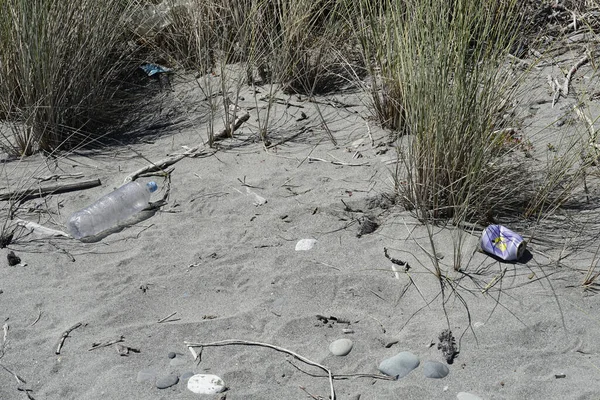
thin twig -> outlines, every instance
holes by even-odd
[[[29,326],[30,327],[34,326],[40,319],[42,315],[42,311],[40,310],[39,309],[39,313],[37,317]]]
[[[298,164],[297,168],[299,168],[305,161],[310,159],[310,156],[319,144],[321,143],[322,139],[320,139],[313,147],[310,151],[308,155]]]
[[[337,374],[333,375],[333,380],[344,380],[356,378],[367,378],[374,379],[395,381],[397,380],[396,376],[392,376],[376,374],[367,374],[358,373],[354,374]],[[294,364],[291,360],[287,360],[293,367],[306,374],[313,377],[324,378],[328,378],[328,375],[321,375],[309,372],[302,369],[298,366]]]
[[[61,351],[61,349],[66,339],[72,331],[82,326],[82,322],[79,322],[71,327],[65,331],[63,333],[58,343],[57,348],[55,353],[58,355]]]
[[[586,55],[575,64],[569,71],[566,77],[561,90],[562,91],[562,95],[566,97],[568,95],[569,91],[569,86],[572,79],[573,75],[578,69],[589,61],[589,59],[588,55]]]
[[[298,387],[303,391],[310,397],[314,400],[324,400],[323,397],[314,395],[308,391],[305,387],[301,386]]]
[[[66,174],[60,175],[56,174],[45,176],[35,176],[34,178],[40,181],[41,182],[47,181],[54,180],[56,181],[60,179],[73,178],[83,178],[84,176],[83,174],[79,173],[77,174]]]
[[[335,392],[333,382],[333,375],[330,369],[322,365],[308,359],[292,351],[272,344],[251,341],[231,339],[233,340],[225,340],[217,342],[205,343],[190,342],[186,341],[183,343],[188,347],[203,347],[216,346],[239,345],[257,346],[269,348],[285,353],[307,364],[321,369],[326,372],[329,380],[331,393],[330,400],[335,400]]]
[[[110,346],[124,341],[124,336],[120,336],[119,338],[110,340],[104,343],[93,343],[91,348],[88,349],[88,351],[91,351],[96,349]]]
[[[311,162],[319,161],[322,162],[329,162],[335,165],[346,166],[365,166],[370,164],[368,162],[358,163],[350,163],[339,161],[329,161],[324,159],[313,157],[308,157],[308,161]]]
[[[186,157],[195,157],[204,154],[202,151],[204,147],[200,146],[196,146],[188,149],[183,153],[167,157],[140,169],[132,173],[125,178],[125,183],[132,181],[136,179],[143,174],[150,172],[161,171],[167,173],[164,169],[169,166],[176,163]]]
[[[170,318],[177,314],[177,312],[174,312],[169,315],[159,320],[157,323],[162,323],[166,321]]]
[[[213,141],[217,141],[232,137],[233,133],[240,128],[243,123],[249,120],[250,116],[249,112],[245,112],[245,113],[237,118],[231,127],[226,127],[220,132],[214,136]]]
[[[14,376],[18,383],[19,384],[23,383],[24,384],[27,382],[23,379],[13,371],[8,368],[2,364],[0,364],[0,368],[1,366],[3,369],[9,373]]]

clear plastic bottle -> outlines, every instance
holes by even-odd
[[[148,204],[152,193],[157,190],[157,184],[154,182],[143,183],[132,181],[120,187],[114,191],[104,196],[91,205],[73,214],[69,219],[67,226],[72,236],[77,239],[96,235],[119,224],[121,222],[145,208]]]

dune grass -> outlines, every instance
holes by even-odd
[[[61,147],[65,148],[78,145],[90,139],[90,135],[98,127],[112,122],[118,115],[118,105],[113,102],[118,83],[128,62],[127,31],[124,21],[132,9],[133,4],[120,0],[95,1],[89,0],[60,1],[30,0],[8,0],[0,2],[0,116],[11,129],[2,131],[2,147],[10,152],[22,155],[29,155],[39,151],[49,152]]]
[[[553,159],[541,168],[533,162],[527,153],[527,143],[520,137],[511,120],[502,118],[515,94],[517,83],[524,77],[509,66],[507,55],[522,32],[520,3],[513,1],[466,1],[460,2],[408,0],[404,2],[379,2],[377,8],[369,1],[360,2],[361,25],[361,45],[373,79],[371,90],[373,110],[382,124],[397,132],[400,142],[399,153],[402,168],[398,171],[398,189],[406,206],[414,210],[423,221],[452,221],[456,224],[466,221],[483,224],[507,217],[533,218],[558,206],[568,199],[577,179],[573,179],[574,167],[579,159],[575,150]]]
[[[278,91],[311,95],[339,86],[340,71],[357,70],[350,62],[358,52],[369,74],[371,106],[381,125],[396,133],[401,167],[394,173],[398,191],[406,207],[412,209],[422,220],[485,223],[507,216],[533,218],[562,204],[569,196],[576,162],[571,152],[552,159],[549,166],[535,167],[527,157],[526,144],[503,115],[509,106],[519,79],[505,57],[521,33],[522,11],[517,0],[419,1],[278,0],[167,0],[157,3],[144,0],[73,1],[43,0],[6,0],[0,4],[0,119],[7,123],[2,130],[2,148],[21,155],[75,147],[95,138],[100,128],[119,119],[123,102],[117,95],[121,83],[139,62],[139,53],[147,54],[174,67],[193,71],[205,79],[211,73],[219,77],[221,86],[203,85],[210,90],[232,95],[210,105],[211,120],[221,115],[227,127],[235,120],[240,85],[262,86],[262,96],[269,99]],[[258,115],[259,135],[267,144],[272,105]],[[236,62],[246,74],[246,81],[231,76],[227,66]],[[211,129],[208,142],[214,144]]]
[[[266,110],[258,115],[259,135],[267,145],[273,104],[271,100],[278,91],[288,94],[295,93],[311,96],[320,93],[335,90],[344,66],[342,51],[352,40],[347,40],[350,34],[344,2],[339,0],[297,1],[235,0],[231,1],[215,0],[191,0],[183,6],[176,1],[170,2],[169,26],[153,38],[153,43],[158,51],[168,55],[172,61],[187,70],[196,71],[203,81],[203,89],[209,88],[206,74],[210,73],[219,76],[222,84],[218,90],[222,93],[239,93],[239,85],[259,86],[268,91],[261,96],[269,101]],[[210,110],[216,116],[215,109],[222,108],[225,126],[229,126],[236,116],[229,106],[237,106],[238,98],[234,96],[219,104],[212,104]],[[238,70],[245,71],[245,83],[227,69],[230,64],[238,64]],[[212,130],[208,138],[209,145],[213,143]],[[211,100],[214,93],[206,93]]]

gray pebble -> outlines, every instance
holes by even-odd
[[[444,364],[439,362],[433,361],[428,361],[423,364],[424,375],[429,378],[438,379],[446,377],[449,373],[449,368]]]
[[[137,377],[137,382],[144,382],[156,380],[157,372],[155,369],[151,368],[147,368],[138,372]]]
[[[168,358],[173,359],[176,357],[176,353],[174,352],[169,352],[168,354]]]
[[[349,339],[343,338],[335,341],[330,344],[329,349],[332,354],[338,356],[344,356],[350,353],[353,347],[353,342]]]
[[[159,389],[165,389],[170,387],[178,383],[179,379],[178,375],[170,374],[157,379],[156,383],[156,387]]]
[[[184,373],[183,373],[180,378],[181,381],[186,381],[196,373],[189,371]]]
[[[183,365],[187,363],[184,357],[176,357],[170,360],[170,366],[176,367],[179,366]]]
[[[381,372],[389,376],[397,376],[398,379],[403,377],[407,375],[413,370],[419,366],[420,362],[417,356],[409,352],[399,352],[396,356],[383,360],[380,364],[378,368]]]

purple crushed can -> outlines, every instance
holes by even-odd
[[[486,252],[507,261],[516,261],[522,256],[526,248],[526,244],[521,236],[505,227],[500,225],[489,225],[483,232],[481,238],[481,248]]]

